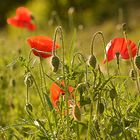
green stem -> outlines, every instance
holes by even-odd
[[[79,55],[80,55],[85,65],[86,72],[85,75],[85,82],[87,82],[88,76],[88,69],[86,63],[86,61],[84,57],[81,53],[75,53],[73,57],[71,65],[73,70],[74,61],[76,56]]]
[[[95,33],[94,34],[92,38],[91,45],[91,50],[90,51],[92,56],[93,54],[93,48],[95,39],[97,35],[101,35],[102,41],[103,41],[103,45],[104,53],[107,60],[108,58],[106,51],[106,48],[104,36],[102,32],[100,31],[99,31]],[[108,77],[109,75],[109,70],[108,61],[106,61],[106,65],[107,71]]]
[[[45,109],[46,115],[50,129],[54,140],[55,140],[55,138],[52,127],[48,113],[48,111],[46,107],[45,103],[43,103]],[[47,91],[47,89],[46,82],[44,69],[42,63],[42,58],[40,56],[40,65],[41,67],[42,75],[44,82],[45,90],[45,94]]]
[[[90,107],[90,114],[88,126],[87,135],[87,140],[91,139],[91,134],[90,136],[91,130],[91,126],[92,116],[93,108],[93,104],[91,102]]]
[[[29,86],[27,84],[27,90],[26,94],[27,92],[26,97],[26,104],[30,103],[29,102]]]
[[[80,140],[79,127],[78,121],[76,125],[77,125],[77,140]]]
[[[46,81],[45,74],[42,62],[42,58],[40,56],[40,65],[42,73],[43,80],[44,82],[45,90],[45,94],[47,91]],[[43,84],[42,83],[42,85],[43,85]]]
[[[131,46],[127,45],[128,53],[130,57],[130,61],[133,69],[135,73],[136,72],[137,73],[134,62],[132,56],[131,49],[130,51],[130,47]],[[136,83],[138,90],[139,94],[140,92],[140,88],[138,75],[136,79]],[[125,29],[123,32],[126,43],[126,45],[128,41],[127,40],[127,35]]]
[[[62,54],[62,58],[63,70],[64,81],[65,83],[65,70],[64,65],[65,61],[64,63],[65,57],[64,59],[65,54],[65,50],[64,47],[65,49],[64,44],[63,35],[63,31],[61,26],[58,26],[60,32],[61,38],[62,50],[63,50]]]

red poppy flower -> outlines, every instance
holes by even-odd
[[[16,14],[19,18],[21,20],[29,22],[32,20],[32,16],[31,13],[27,8],[23,7],[19,7],[18,9],[17,7]]]
[[[41,56],[42,58],[46,58],[49,57],[53,55],[51,54],[53,49],[53,40],[50,38],[46,36],[34,36],[27,39],[28,44],[31,46],[31,48],[37,49],[36,50],[33,50],[33,52],[36,56]],[[58,44],[56,44],[55,49],[60,48],[60,46]],[[38,52],[38,51],[43,51],[43,52]],[[43,53],[43,52],[46,52],[46,53]],[[37,52],[36,50],[38,50]],[[48,53],[47,55],[46,53]]]
[[[20,28],[26,28],[31,31],[36,29],[36,25],[32,23],[32,16],[30,12],[27,8],[23,7],[18,7],[20,8],[17,8],[16,12],[16,16],[12,17],[7,19],[7,23]]]
[[[125,38],[115,38],[108,43],[106,48],[107,58],[104,59],[104,64],[107,60],[108,62],[112,60],[116,57],[116,53],[120,53],[118,54],[120,55],[122,59],[128,59],[130,58],[128,48],[129,46],[131,55],[133,57],[136,55],[137,51],[137,47],[135,43],[130,40],[127,40],[126,42]]]
[[[52,102],[55,108],[56,107],[58,106],[56,104],[59,99],[59,97],[62,93],[63,96],[65,94],[64,90],[63,90],[55,83],[53,83],[51,87],[51,96]],[[71,94],[74,90],[75,89],[71,86],[69,86],[68,89]],[[62,80],[61,85],[64,86],[64,81],[63,82]]]

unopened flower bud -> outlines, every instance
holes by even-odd
[[[16,82],[15,79],[12,79],[11,82],[11,86],[14,87],[16,86]]]
[[[109,95],[110,93],[110,98],[113,100],[117,97],[117,93],[115,88],[113,88],[111,89]]]
[[[24,82],[26,86],[31,87],[33,84],[33,78],[31,74],[29,73],[27,73],[24,78]]]
[[[102,103],[98,103],[98,106],[97,106],[99,114],[102,114],[104,111],[104,104]]]
[[[88,62],[89,62],[89,65],[95,69],[96,67],[97,61],[95,56],[93,55],[91,55]]]
[[[136,56],[135,60],[135,64],[138,69],[140,69],[140,56]]]
[[[53,56],[51,62],[51,63],[53,67],[53,72],[57,72],[58,70],[60,61],[58,56]]]
[[[25,107],[25,110],[28,112],[26,113],[31,113],[33,110],[32,104],[31,103],[27,103]]]
[[[130,77],[133,78],[131,79],[135,81],[137,77],[137,73],[133,68],[130,72]]]
[[[79,85],[78,83],[77,90],[81,95],[86,89],[86,84],[84,83],[80,83]]]

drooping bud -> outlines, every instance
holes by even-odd
[[[26,109],[27,113],[31,113],[33,110],[32,104],[31,103],[27,103],[25,106],[25,111]]]
[[[78,83],[77,90],[81,95],[86,89],[86,84],[84,83],[80,83],[79,85]]]
[[[14,87],[16,86],[16,82],[15,79],[11,79],[10,84],[13,88]]]
[[[112,88],[109,93],[110,95],[111,100],[113,100],[117,97],[117,93],[115,88]]]
[[[53,67],[53,72],[57,72],[58,70],[60,61],[58,56],[53,56],[51,62],[51,63]]]
[[[135,64],[138,69],[140,69],[140,56],[136,56],[135,60]]]
[[[99,114],[102,114],[104,111],[104,104],[102,103],[98,103],[97,109],[98,109]]]
[[[89,62],[88,60],[89,65],[95,69],[96,67],[97,61],[95,56],[93,55],[92,54],[89,58]]]
[[[126,32],[127,28],[127,27],[126,23],[123,23],[122,26],[123,32]]]
[[[78,105],[74,105],[73,109],[72,114],[74,118],[74,119],[80,121],[81,119],[81,111]]]
[[[130,77],[133,78],[131,79],[135,81],[137,77],[137,73],[133,68],[130,72]]]
[[[24,78],[24,82],[26,86],[31,87],[33,84],[33,78],[30,72],[28,72],[25,76]]]

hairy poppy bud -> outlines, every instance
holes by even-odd
[[[95,56],[93,55],[91,55],[89,59],[89,65],[95,69],[96,67],[97,61]]]
[[[135,64],[138,69],[140,69],[140,56],[136,56],[135,60]]]
[[[82,94],[86,89],[86,84],[85,83],[82,83],[78,84],[77,88],[78,92]]]
[[[25,107],[25,109],[27,112],[28,113],[32,112],[33,108],[31,103],[27,103]]]
[[[31,87],[33,83],[33,78],[31,74],[29,73],[28,72],[25,76],[24,81],[25,85],[29,87]]]
[[[99,123],[97,119],[95,119],[94,122],[95,127],[98,132],[100,132],[100,128]]]
[[[53,72],[57,72],[58,70],[60,61],[58,56],[53,56],[51,62],[51,63],[53,67]]]
[[[98,103],[97,109],[98,109],[99,114],[102,114],[104,111],[104,104],[102,103]]]
[[[81,119],[81,113],[80,109],[76,104],[73,108],[72,114],[75,120],[76,120],[80,121]]]
[[[130,77],[133,78],[131,79],[135,81],[137,77],[137,73],[133,68],[130,72]]]
[[[14,87],[16,86],[16,82],[15,79],[12,79],[11,82],[11,86]]]
[[[117,94],[116,90],[117,89],[113,88],[111,89],[109,95],[110,93],[110,98],[113,100],[116,98]]]

